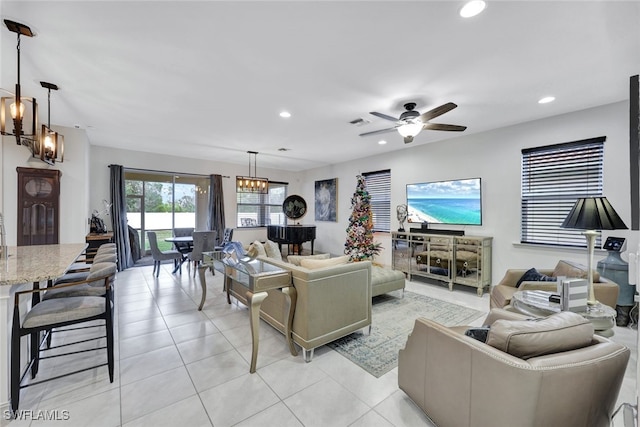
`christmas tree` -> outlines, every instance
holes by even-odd
[[[379,253],[381,247],[379,243],[374,243],[373,234],[373,222],[370,201],[371,197],[366,188],[366,182],[363,176],[357,175],[357,186],[351,200],[352,213],[349,220],[349,225],[346,230],[347,234],[344,253],[350,257],[350,261],[373,260],[373,256]]]

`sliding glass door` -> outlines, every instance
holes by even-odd
[[[164,238],[171,237],[173,228],[185,228],[204,229],[206,225],[209,181],[208,176],[188,175],[179,175],[170,173],[137,171],[125,171],[125,185],[127,200],[127,213],[128,225],[138,233],[141,251],[143,255],[149,252],[148,241],[146,237],[146,231],[155,231],[157,235],[158,245],[161,250],[171,249],[171,243],[165,242]]]

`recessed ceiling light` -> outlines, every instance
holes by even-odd
[[[291,117],[291,114],[290,113],[286,111],[281,111],[279,115],[283,118],[287,118]]]
[[[555,97],[551,96],[547,96],[542,98],[537,102],[540,104],[544,104],[552,102],[555,100]]]
[[[382,140],[378,141],[378,143],[379,145],[383,145],[387,144],[387,141],[385,140]]]
[[[473,0],[465,3],[463,7],[461,8],[459,13],[461,17],[465,18],[469,18],[477,15],[481,13],[486,7],[486,2],[481,0]]]

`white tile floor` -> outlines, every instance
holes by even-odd
[[[236,304],[228,305],[222,290],[222,275],[207,273],[208,299],[202,313],[196,310],[200,297],[200,283],[184,270],[182,275],[171,275],[170,265],[163,265],[159,278],[152,277],[152,266],[134,268],[118,273],[116,288],[118,338],[115,382],[109,383],[105,367],[22,390],[20,409],[68,415],[66,421],[16,420],[8,423],[11,427],[32,426],[171,426],[213,426],[433,426],[427,418],[397,386],[397,368],[379,378],[374,377],[326,346],[317,350],[312,363],[304,363],[302,356],[291,357],[282,335],[263,322],[260,331],[260,348],[256,374],[248,374],[251,348],[247,309]],[[474,290],[464,288],[451,292],[444,286],[418,282],[406,282],[408,290],[485,311],[489,308],[488,294],[479,299]],[[616,327],[614,339],[634,348],[619,402],[633,401],[635,386],[636,330]],[[61,372],[58,362],[44,361],[38,376]],[[74,366],[88,365],[94,359],[86,354],[75,357]],[[617,416],[614,424],[622,426],[622,416]]]

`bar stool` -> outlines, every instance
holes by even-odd
[[[68,376],[102,366],[107,366],[110,382],[113,382],[114,366],[114,342],[113,319],[112,282],[115,273],[87,281],[75,282],[59,285],[60,288],[69,288],[94,284],[99,278],[104,296],[78,296],[44,299],[36,304],[26,313],[21,322],[20,305],[20,297],[24,295],[50,291],[49,288],[20,291],[15,294],[11,338],[11,354],[10,371],[11,393],[11,409],[15,412],[19,408],[20,390],[23,388]],[[40,358],[40,353],[49,349],[40,349],[40,332],[57,328],[60,333],[62,327],[95,321],[104,320],[101,325],[91,325],[86,327],[105,327],[105,335],[93,339],[98,340],[106,337],[106,346],[57,354]],[[41,359],[46,359],[105,349],[107,354],[107,362],[100,364],[24,385],[21,384],[25,376],[30,370],[32,379],[36,377]],[[20,373],[20,337],[30,335],[30,361],[24,373]],[[88,341],[84,339],[75,343],[64,344],[64,347]],[[50,349],[59,348],[63,346],[55,346]]]

